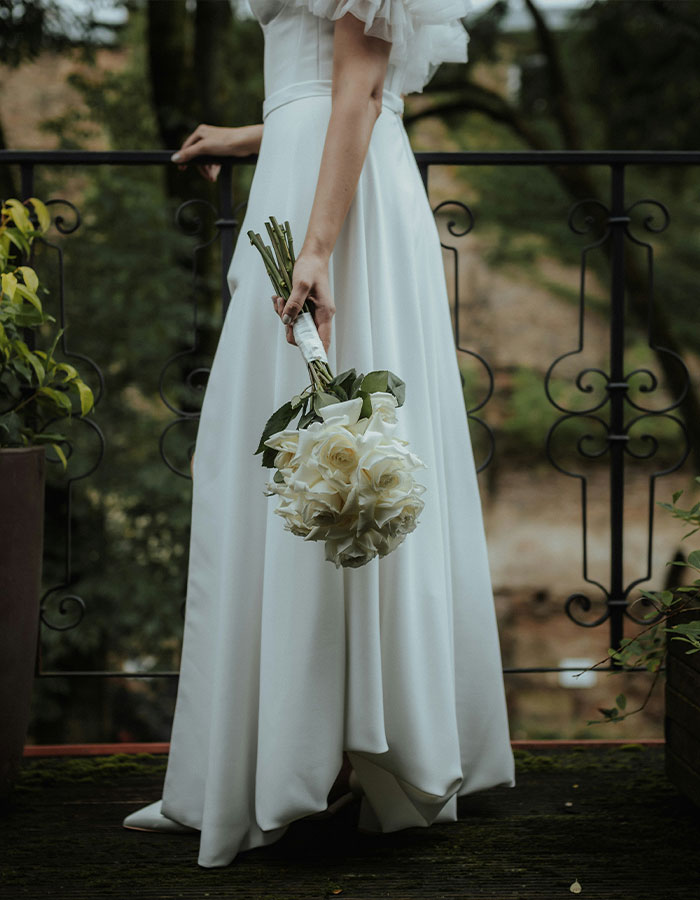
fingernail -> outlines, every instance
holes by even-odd
[[[282,318],[283,323],[286,325],[290,323],[291,322],[291,318],[288,314],[284,314]]]
[[[171,157],[171,161],[173,161],[177,162],[180,160],[180,156],[178,152],[175,152]]]

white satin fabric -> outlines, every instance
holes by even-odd
[[[357,825],[380,832],[457,820],[457,796],[499,785],[515,786],[499,644],[479,494],[454,344],[441,248],[436,226],[401,117],[402,99],[387,89],[355,195],[329,263],[330,287],[337,308],[328,358],[333,371],[390,369],[406,381],[406,403],[399,409],[400,433],[429,468],[421,471],[425,504],[417,529],[391,554],[357,569],[337,569],[325,560],[323,543],[307,542],[285,530],[263,490],[270,473],[253,454],[267,416],[309,382],[299,349],[288,344],[270,299],[272,288],[259,255],[246,236],[248,228],[263,234],[266,218],[289,219],[298,250],[307,228],[331,107],[330,80],[275,81],[265,100],[264,134],[246,212],[227,278],[232,295],[207,386],[196,445],[186,615],[178,691],[161,814],[201,831],[198,862],[203,867],[227,866],[239,851],[278,841],[292,821],[324,809],[345,749],[364,789]],[[296,6],[288,6],[266,26],[266,68],[329,49],[315,37],[295,20],[312,14]],[[303,35],[303,48],[290,35]]]

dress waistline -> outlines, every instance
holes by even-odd
[[[332,83],[331,79],[315,79],[288,84],[273,92],[264,99],[262,107],[262,117],[264,122],[269,113],[280,106],[295,100],[313,96],[331,95]],[[399,115],[403,115],[404,103],[399,95],[385,88],[382,97],[382,106],[394,112]]]

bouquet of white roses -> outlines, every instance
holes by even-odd
[[[340,566],[359,567],[394,550],[415,527],[424,504],[420,497],[426,488],[414,481],[413,471],[426,465],[408,449],[408,443],[395,435],[398,424],[395,409],[404,403],[405,383],[387,369],[359,375],[353,368],[333,377],[307,303],[294,324],[294,336],[307,364],[312,384],[272,414],[265,426],[256,453],[262,453],[262,465],[276,470],[266,492],[268,496],[280,495],[280,503],[275,512],[285,519],[285,528],[307,540],[325,541],[326,559]],[[277,294],[287,298],[291,292],[294,255],[289,222],[282,229],[272,216],[266,225],[273,247],[264,246],[261,236],[248,231],[251,242],[260,251]],[[295,429],[287,427],[298,414],[300,418]]]

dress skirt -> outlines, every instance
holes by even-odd
[[[359,568],[338,569],[325,559],[323,543],[308,542],[288,532],[263,489],[272,474],[253,453],[269,414],[309,384],[300,350],[288,343],[270,298],[273,290],[258,252],[248,241],[248,228],[266,237],[264,223],[271,215],[290,224],[298,253],[308,224],[331,107],[330,81],[291,83],[264,101],[264,133],[246,210],[228,274],[231,298],[206,389],[196,443],[187,600],[179,683],[161,813],[201,831],[198,864],[207,867],[228,865],[239,851],[277,841],[292,821],[324,809],[346,751],[364,789],[357,825],[382,832],[457,820],[457,796],[494,786],[515,784],[498,635],[479,493],[453,337],[440,240],[401,116],[402,100],[388,90],[373,132],[358,187],[329,262],[330,288],[337,309],[328,359],[332,371],[390,369],[407,383],[397,433],[426,464],[415,476],[426,488],[419,525],[393,553]]]

